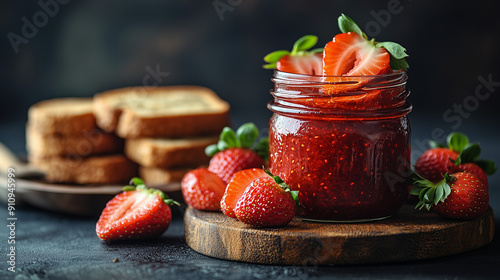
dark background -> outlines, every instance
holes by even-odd
[[[262,58],[271,51],[291,48],[294,41],[305,34],[314,34],[320,37],[319,45],[323,45],[338,33],[337,16],[345,12],[364,29],[368,26],[379,26],[380,30],[365,31],[380,41],[396,41],[408,49],[410,101],[415,107],[411,115],[413,160],[423,151],[428,139],[443,140],[445,134],[456,130],[467,133],[473,141],[482,142],[483,157],[500,163],[499,97],[500,85],[482,89],[483,99],[479,100],[474,94],[482,78],[500,83],[500,3],[495,1],[444,1],[422,0],[344,1],[182,0],[108,1],[98,0],[74,1],[58,5],[58,9],[43,22],[43,8],[35,1],[0,1],[0,140],[21,156],[25,153],[24,128],[28,106],[50,97],[91,96],[98,92],[124,86],[141,86],[150,69],[159,69],[163,74],[157,82],[161,86],[186,84],[201,85],[211,88],[231,104],[234,125],[253,120],[265,133],[270,113],[266,107],[270,94],[272,71],[262,69]],[[216,276],[220,278],[264,278],[289,279],[290,269],[221,261],[204,257],[188,249],[183,239],[182,221],[177,221],[164,239],[149,245],[120,248],[108,247],[96,242],[92,230],[95,220],[84,220],[27,209],[19,209],[23,224],[18,233],[25,246],[20,248],[20,267],[27,274],[80,278],[96,278],[97,273],[121,277],[117,270],[132,263],[138,267],[130,271],[155,275],[182,274],[196,278]],[[345,278],[357,276],[399,279],[408,273],[419,279],[495,279],[482,275],[492,270],[498,259],[498,237],[493,244],[479,251],[431,261],[381,266],[319,268],[312,278],[327,278],[329,274]],[[23,35],[24,18],[32,24],[34,15],[38,15],[43,24],[15,51],[9,39],[12,34]],[[490,203],[495,211],[497,233],[499,228],[500,206],[500,175],[490,176]],[[233,7],[219,15],[213,3],[234,3]],[[155,256],[162,252],[153,263],[137,263],[137,259],[146,256]],[[113,263],[103,264],[103,257],[108,261],[117,256],[121,259],[117,266]],[[400,3],[389,19],[389,5]],[[468,109],[458,114],[458,105]],[[389,272],[395,272],[397,276],[387,277]],[[31,235],[34,228],[39,229],[36,235]]]
[[[499,5],[492,1],[411,1],[407,0],[367,1],[252,1],[235,0],[197,1],[192,0],[174,1],[68,1],[67,5],[53,1],[58,4],[57,12],[48,15],[46,22],[39,15],[44,9],[37,1],[2,1],[0,18],[1,52],[0,116],[2,124],[18,120],[25,120],[28,106],[42,99],[71,96],[91,96],[100,91],[123,86],[142,85],[148,67],[163,72],[159,85],[194,84],[210,87],[231,104],[234,117],[248,121],[266,119],[271,115],[265,104],[270,98],[268,91],[272,86],[270,79],[273,71],[261,69],[262,57],[273,50],[290,48],[295,40],[304,34],[314,34],[320,37],[318,46],[323,45],[338,33],[337,16],[343,12],[350,16],[370,35],[375,35],[378,41],[393,40],[406,47],[410,55],[409,86],[413,92],[410,99],[415,109],[411,116],[437,116],[436,122],[443,120],[443,113],[455,104],[462,104],[468,96],[473,96],[480,76],[500,81],[499,63],[500,37]],[[469,100],[478,109],[462,116],[463,123],[499,119],[498,92],[494,92],[490,97],[475,104]],[[32,24],[39,23],[34,36],[19,44],[17,54],[9,40],[8,33],[22,36],[23,16]],[[233,9],[224,11],[219,15],[213,3],[222,3]],[[449,120],[442,129],[448,130],[458,128],[456,120]],[[394,2],[398,12],[386,18]],[[365,27],[377,25],[380,29],[373,32]]]

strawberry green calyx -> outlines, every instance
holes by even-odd
[[[484,170],[487,175],[491,175],[495,173],[497,169],[494,162],[490,160],[480,160],[478,159],[481,153],[481,146],[477,143],[470,143],[469,139],[464,133],[454,132],[449,134],[447,138],[447,143],[446,145],[433,141],[430,142],[430,147],[435,148],[442,147],[450,149],[460,154],[456,160],[451,160],[457,167],[461,164],[468,163],[475,163]]]
[[[450,183],[456,180],[456,178],[446,173],[443,180],[435,184],[430,181],[425,179],[421,177],[417,174],[413,173],[410,180],[410,184],[414,186],[412,188],[410,191],[410,195],[415,195],[419,197],[419,201],[415,208],[421,209],[424,207],[428,210],[430,210],[432,206],[444,201],[448,196],[451,192]]]
[[[375,42],[373,37],[370,41],[367,36],[355,22],[350,18],[344,14],[341,15],[338,19],[339,30],[340,29],[342,33],[353,32],[358,34],[368,41],[376,47],[381,48],[385,48],[390,55],[390,67],[394,70],[405,70],[409,68],[409,66],[405,58],[409,56],[408,55],[405,48],[399,44],[394,42]]]
[[[170,205],[174,204],[180,207],[180,203],[170,198],[160,190],[152,188],[147,188],[144,182],[141,178],[135,177],[134,177],[130,180],[129,185],[123,187],[122,190],[125,191],[141,191],[151,195],[159,195],[164,202],[165,204]]]
[[[278,176],[273,175],[271,172],[263,167],[263,169],[267,175],[268,174],[271,178],[272,177],[275,182],[287,192],[289,192],[293,199],[299,212],[302,212],[300,206],[300,202],[298,197],[299,195],[299,191],[294,191]]]
[[[242,148],[249,149],[253,151],[258,155],[265,161],[269,160],[268,159],[269,145],[269,138],[265,137],[259,140],[259,133],[258,129],[255,124],[251,123],[246,123],[242,125],[235,131],[229,127],[225,127],[222,131],[220,135],[218,143],[207,146],[205,150],[205,154],[210,157],[214,156],[217,153],[224,150],[234,148]]]
[[[318,37],[313,35],[305,35],[296,41],[293,46],[292,51],[282,50],[275,51],[270,53],[264,57],[264,61],[268,63],[268,64],[263,65],[263,68],[268,69],[276,69],[277,63],[282,57],[286,55],[297,56],[301,56],[310,55],[315,53],[319,53],[323,52],[323,48],[319,48],[311,50],[308,50],[317,44],[317,40],[318,42]]]

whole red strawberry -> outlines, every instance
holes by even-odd
[[[320,49],[308,50],[316,44],[318,40],[317,36],[311,35],[307,35],[298,39],[294,44],[291,52],[284,50],[275,51],[265,56],[263,60],[269,64],[264,65],[264,68],[269,69],[273,69],[275,68],[281,71],[298,74],[318,75],[322,75],[323,63],[322,48]]]
[[[452,173],[462,171],[466,171],[473,174],[481,180],[488,189],[488,182],[487,175],[491,175],[496,172],[496,167],[493,161],[487,160],[478,160],[481,150],[480,145],[476,143],[470,143],[468,137],[462,133],[454,132],[447,136],[447,146],[433,142],[432,141],[431,146],[435,147],[423,153],[416,162],[414,167],[416,172],[422,177],[431,181],[436,182],[440,181],[445,173]]]
[[[477,177],[470,173],[466,172],[459,172],[451,175],[446,180],[451,190],[451,192],[444,200],[437,203],[433,208],[434,212],[443,217],[458,219],[474,219],[480,217],[485,214],[489,206],[489,196],[487,188],[485,188],[483,183]]]
[[[208,169],[218,175],[222,180],[226,184],[228,184],[233,176],[236,172],[242,170],[252,168],[262,167],[264,163],[263,159],[253,151],[248,149],[242,148],[231,148],[217,153],[210,161]]]
[[[181,182],[181,189],[185,202],[189,205],[198,210],[215,211],[220,210],[220,202],[223,196],[226,186],[221,179],[214,173],[205,168],[199,168],[186,173]]]
[[[247,123],[238,128],[236,133],[229,127],[224,128],[221,134],[218,144],[208,146],[205,153],[209,156],[213,156],[209,163],[208,170],[216,174],[221,178],[225,185],[229,183],[233,175],[238,171],[251,168],[258,168],[263,166],[267,160],[268,156],[268,138],[264,138],[256,143],[259,133],[257,127],[252,123]]]
[[[416,207],[420,209],[424,207],[428,209],[432,209],[440,216],[448,218],[468,220],[477,218],[483,215],[487,210],[489,206],[489,194],[483,183],[473,174],[466,172],[458,172],[450,175],[445,174],[443,180],[437,183],[433,183],[426,179],[420,178],[414,181],[414,186],[410,192],[410,194],[419,196],[419,201]]]
[[[433,182],[437,182],[443,179],[444,174],[449,173],[453,173],[458,167],[451,161],[458,159],[459,153],[448,148],[433,148],[425,152],[419,157],[414,166],[416,172],[421,176]]]
[[[224,214],[229,217],[236,218],[234,211],[239,198],[241,197],[249,184],[254,180],[260,177],[264,177],[268,176],[266,172],[262,169],[258,168],[253,168],[251,169],[247,169],[236,172],[225,190],[224,195],[221,201],[221,209]]]
[[[470,173],[476,176],[483,184],[486,189],[490,188],[489,187],[488,178],[486,173],[481,167],[474,163],[465,163],[458,166],[457,165],[457,170],[458,170]]]
[[[171,221],[171,210],[169,204],[179,204],[169,198],[159,190],[151,189],[147,189],[142,180],[138,178],[133,178],[130,183],[135,186],[128,186],[124,187],[125,191],[117,195],[106,204],[96,225],[96,232],[98,237],[103,240],[108,241],[126,239],[130,239],[149,238],[158,236],[165,232],[169,226]]]
[[[277,176],[266,176],[257,178],[249,184],[235,206],[234,211],[237,219],[247,224],[260,227],[266,227],[283,226],[289,223],[295,215],[297,207],[298,195],[298,191],[291,191],[289,187]]]

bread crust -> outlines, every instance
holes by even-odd
[[[81,157],[76,156],[56,157],[34,157],[30,156],[30,161],[33,165],[38,167],[46,172],[46,178],[47,182],[60,183],[91,184],[125,184],[133,177],[137,175],[137,165],[122,155],[109,155],[107,156]]]
[[[28,118],[31,125],[40,132],[46,135],[53,135],[57,134],[64,135],[77,135],[97,129],[96,119],[93,113],[93,102],[92,98],[56,98],[39,102],[31,106],[28,111]]]
[[[67,136],[56,134],[51,135],[45,134],[32,126],[29,123],[26,127],[26,148],[28,153],[35,157],[62,156],[71,155],[75,155],[83,157],[102,154],[113,154],[123,152],[124,142],[122,139],[113,134],[103,132],[96,128],[90,131],[85,131],[80,135],[71,135]]]
[[[144,167],[140,166],[139,169],[139,175],[144,181],[146,185],[151,186],[158,186],[174,182],[180,182],[185,174],[195,168],[186,168],[164,169],[152,167]]]
[[[179,167],[195,167],[208,163],[210,159],[205,153],[205,148],[209,145],[217,143],[219,136],[212,136],[210,137],[191,138],[181,139],[156,139],[150,138],[128,139],[125,142],[125,153],[127,157],[144,167],[155,167],[165,169]]]
[[[229,104],[218,97],[214,92],[207,88],[196,86],[172,86],[168,87],[136,87],[122,88],[99,93],[94,96],[94,113],[99,127],[108,132],[114,132],[119,136],[123,138],[168,137],[182,137],[208,135],[220,132],[224,127],[229,125]],[[170,105],[164,102],[171,102]]]

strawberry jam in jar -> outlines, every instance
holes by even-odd
[[[294,190],[298,190],[302,210],[299,216],[307,220],[341,222],[357,222],[383,219],[396,214],[407,198],[408,188],[406,177],[410,168],[410,126],[407,115],[411,110],[411,106],[406,100],[410,91],[406,89],[407,73],[403,71],[373,76],[319,76],[288,73],[276,70],[272,79],[275,85],[271,93],[274,98],[267,106],[274,113],[269,124],[270,138],[270,172],[279,176]]]

